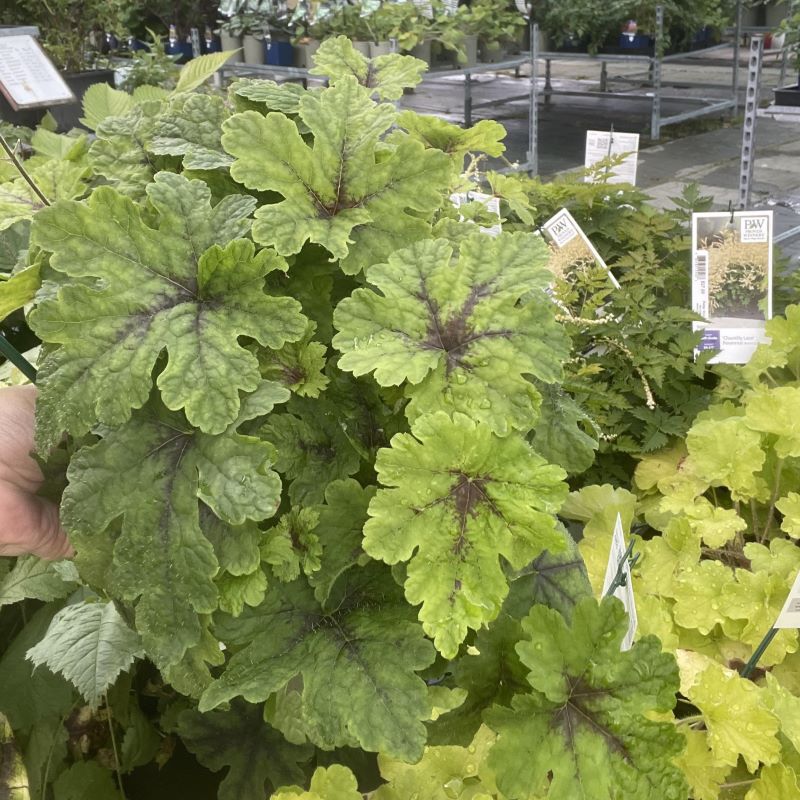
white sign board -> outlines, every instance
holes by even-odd
[[[631,650],[635,633],[638,626],[638,620],[633,593],[630,564],[626,556],[626,547],[621,515],[617,514],[616,520],[602,593],[604,597],[614,581],[621,563],[622,565],[622,573],[625,579],[624,584],[616,588],[612,595],[622,602],[628,615],[629,621],[628,629],[621,645],[621,650]]]
[[[627,183],[635,185],[636,181],[638,161],[639,133],[620,133],[613,131],[597,131],[591,130],[586,133],[585,156],[585,168],[589,169],[599,162],[610,157],[624,156],[623,162],[610,168],[604,179],[608,184]],[[584,182],[592,182],[592,177],[587,175]]]
[[[773,627],[781,629],[786,628],[796,629],[800,628],[800,572],[796,577],[790,592],[780,613]]]
[[[0,90],[15,110],[71,102],[75,101],[75,97],[61,76],[33,36],[27,35],[11,35],[0,38]]]
[[[772,315],[772,248],[773,226],[772,211],[742,212],[695,213],[692,218],[692,309],[706,321],[693,323],[693,330],[702,332],[703,336],[696,352],[715,350],[720,351],[709,363],[747,363],[758,345],[766,341],[765,324]]]

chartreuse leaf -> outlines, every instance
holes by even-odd
[[[367,278],[374,288],[361,288],[339,303],[334,315],[334,325],[339,331],[332,344],[343,353],[338,366],[358,376],[372,371],[381,386],[397,386],[407,381],[406,394],[411,400],[406,412],[412,419],[434,409],[462,412],[503,436],[513,429],[529,430],[537,420],[540,395],[526,375],[531,375],[549,384],[560,379],[568,351],[568,339],[554,318],[553,308],[543,292],[537,299],[521,304],[524,294],[547,286],[546,247],[539,237],[527,234],[504,234],[492,239],[476,232],[462,243],[457,261],[453,261],[453,248],[444,240],[425,240],[390,256],[388,263],[369,268]]]
[[[694,629],[705,635],[709,634],[716,624],[728,618],[726,604],[723,600],[723,591],[727,585],[734,583],[734,574],[732,569],[717,561],[705,560],[686,567],[674,582],[675,602],[673,613],[676,623],[685,628]]]
[[[231,704],[230,709],[201,713],[193,709],[182,712],[178,719],[177,733],[189,751],[195,755],[202,765],[215,772],[228,767],[218,791],[218,800],[263,800],[267,793],[266,784],[275,787],[303,779],[303,771],[300,766],[311,754],[310,748],[294,745],[286,742],[281,733],[264,722],[262,708],[239,701]]]
[[[679,682],[674,658],[662,653],[657,639],[644,636],[627,653],[619,650],[629,621],[620,602],[611,598],[599,604],[592,598],[586,598],[576,606],[571,627],[557,611],[535,605],[522,625],[526,637],[515,648],[528,672],[529,692],[515,695],[511,708],[494,706],[486,716],[487,723],[499,736],[489,755],[489,767],[494,771],[500,791],[513,800],[526,798],[539,792],[552,800],[605,800],[609,798],[686,800],[686,787],[681,773],[671,761],[683,748],[683,738],[671,723],[650,721],[649,713],[669,711],[674,705]]]
[[[53,159],[45,159],[27,169],[30,176],[50,203],[60,200],[70,200],[82,196],[86,190],[87,166],[67,160]],[[0,183],[0,232],[21,221],[32,219],[46,205],[33,190],[25,179],[21,177]]]
[[[123,423],[147,400],[152,386],[152,371],[164,349],[169,357],[156,380],[164,403],[173,410],[184,408],[190,423],[209,433],[221,433],[237,417],[240,391],[253,391],[261,381],[257,358],[239,343],[238,336],[251,336],[266,347],[279,348],[287,341],[301,338],[307,325],[296,300],[266,295],[262,289],[264,276],[283,263],[267,250],[256,254],[252,242],[241,238],[249,229],[248,217],[256,200],[233,194],[211,208],[209,190],[203,182],[161,172],[146,191],[158,215],[157,228],[145,224],[139,208],[112,189],[100,186],[86,203],[64,203],[48,208],[32,228],[32,241],[52,253],[50,264],[70,278],[55,297],[44,298],[31,316],[31,323],[43,341],[61,344],[40,363],[40,393],[37,405],[39,443],[44,449],[64,432],[83,434],[98,420],[111,425]],[[93,287],[85,279],[97,279]]]
[[[794,539],[800,538],[800,495],[796,492],[789,492],[787,495],[776,502],[776,507],[784,517],[781,523],[781,529]]]
[[[559,513],[562,518],[584,522],[583,535],[577,547],[585,563],[590,581],[596,595],[601,593],[611,548],[612,537],[618,513],[621,517],[624,532],[629,530],[634,518],[636,499],[629,491],[606,484],[589,486],[571,493],[564,503]]]
[[[734,499],[748,499],[758,494],[760,486],[756,475],[764,464],[765,453],[761,446],[761,437],[743,417],[733,417],[721,420],[709,419],[695,422],[687,435],[687,444],[692,470],[697,477],[713,486],[725,486],[729,488]]]
[[[796,751],[800,745],[800,698],[782,686],[777,678],[771,673],[767,672],[766,677],[765,704],[775,715],[779,720],[781,732],[791,743]]]
[[[312,776],[309,790],[305,791],[299,787],[284,787],[272,796],[273,800],[362,800],[363,796],[358,790],[358,786],[355,776],[347,767],[336,764],[329,767],[318,767]]]
[[[64,608],[55,615],[43,639],[27,652],[27,658],[38,666],[46,665],[53,671],[61,674],[75,686],[92,709],[96,709],[104,695],[120,674],[130,668],[135,659],[144,657],[144,652],[140,638],[125,622],[113,602],[79,602]]]
[[[117,117],[126,115],[136,104],[134,98],[127,92],[115,89],[106,83],[97,83],[88,87],[82,98],[82,104],[83,116],[80,120],[81,124],[93,131],[97,129],[100,123],[108,117]]]
[[[747,397],[745,423],[753,431],[777,436],[773,446],[778,458],[796,457],[800,456],[800,418],[798,418],[797,410],[800,403],[800,387],[790,386],[780,386],[775,388],[765,389]]]
[[[748,381],[754,386],[758,385],[762,375],[772,369],[791,366],[793,380],[800,378],[797,366],[797,359],[800,354],[800,305],[787,306],[783,316],[777,316],[766,322],[766,332],[769,342],[758,346],[749,363],[741,368]]]
[[[776,764],[762,768],[757,781],[750,788],[745,796],[745,800],[774,800],[778,797],[782,800],[800,800],[800,786],[798,786],[798,777],[792,768],[782,764]]]
[[[449,162],[445,154],[433,151],[406,137],[394,138],[391,146],[380,141],[397,116],[391,104],[376,105],[353,77],[317,93],[305,93],[299,102],[299,117],[313,135],[313,142],[307,145],[293,120],[281,113],[271,112],[264,116],[252,110],[232,116],[223,126],[223,146],[236,160],[230,169],[233,178],[251,189],[278,192],[284,200],[258,208],[252,234],[258,243],[273,245],[283,255],[298,253],[307,240],[324,246],[347,274],[355,274],[368,265],[385,259],[390,252],[429,235],[430,226],[425,219],[437,208],[449,179]]]
[[[674,598],[680,594],[681,588],[679,581],[682,571],[696,567],[700,559],[701,546],[700,539],[686,519],[679,517],[672,519],[661,535],[640,543],[641,560],[638,566],[638,572],[648,593]]]
[[[69,484],[62,500],[62,520],[77,549],[79,566],[84,549],[91,555],[95,540],[113,537],[113,561],[110,578],[114,591],[129,601],[136,601],[136,624],[150,656],[163,666],[176,663],[200,639],[201,627],[197,614],[209,614],[217,607],[217,590],[212,579],[219,568],[212,544],[201,532],[198,499],[230,525],[268,518],[276,512],[280,498],[280,479],[269,467],[274,452],[268,443],[237,433],[236,428],[250,417],[268,412],[275,402],[285,402],[287,391],[267,383],[256,395],[262,402],[249,398],[239,419],[222,435],[210,436],[190,428],[182,416],[154,405],[136,414],[125,427],[109,431],[99,443],[82,448],[72,459],[68,471]],[[112,523],[122,517],[121,533]]]
[[[69,561],[49,562],[33,556],[23,556],[18,558],[12,569],[0,579],[0,607],[21,601],[28,598],[46,601],[64,598],[77,587],[78,575],[73,564]]]
[[[425,62],[410,56],[397,54],[390,54],[377,57],[371,60],[355,49],[349,38],[345,36],[336,36],[324,40],[314,55],[314,67],[310,70],[310,74],[327,76],[333,85],[343,80],[355,78],[360,85],[368,89],[370,94],[381,100],[397,100],[402,98],[404,88],[412,88],[418,84],[427,68]]]
[[[735,767],[741,755],[751,773],[762,763],[767,765],[776,763],[780,757],[780,743],[777,737],[779,726],[778,718],[769,710],[768,701],[762,690],[749,680],[741,678],[739,674],[700,654],[678,651],[678,658],[681,669],[681,692],[701,711],[708,734],[708,743],[718,763]]]
[[[265,600],[257,609],[245,609],[239,618],[221,617],[215,629],[219,638],[235,651],[219,679],[206,690],[200,702],[200,711],[207,711],[239,695],[252,702],[262,702],[297,676],[302,676],[302,713],[307,735],[312,742],[325,749],[347,744],[413,761],[421,757],[426,737],[423,721],[429,717],[430,707],[425,682],[414,673],[433,662],[434,652],[392,578],[382,566],[376,565],[350,570],[337,585],[326,607],[320,606],[304,578],[289,584],[271,583]]]
[[[690,787],[694,800],[717,800],[720,794],[720,787],[731,770],[730,766],[719,764],[708,745],[706,732],[681,726],[680,730],[686,738],[686,749],[676,760],[676,764],[680,767]]]
[[[368,506],[370,518],[364,529],[364,548],[368,555],[391,564],[408,561],[405,595],[411,605],[423,604],[418,615],[427,634],[446,658],[454,657],[470,628],[476,629],[495,618],[509,590],[500,555],[519,570],[546,549],[559,553],[567,546],[553,516],[567,492],[562,470],[544,462],[518,434],[500,438],[462,414],[436,413],[420,417],[412,427],[412,434],[398,434],[391,439],[391,446],[378,451],[375,467],[382,487]]]
[[[494,797],[494,791],[489,795],[490,787],[483,784],[480,770],[496,737],[488,728],[482,726],[468,746],[439,746],[427,747],[421,761],[412,765],[379,754],[378,760],[381,776],[389,782],[380,787],[374,795],[374,800],[406,800],[415,796],[429,800],[470,800]]]
[[[148,144],[148,150],[154,154],[183,156],[183,169],[212,169],[229,166],[233,161],[221,148],[221,125],[230,115],[221,97],[202,94],[179,94],[168,102],[154,125],[151,140]]]
[[[28,777],[24,761],[17,748],[14,737],[14,733],[8,719],[0,712],[0,796],[7,800],[30,800]]]
[[[230,56],[230,52],[219,52],[208,54],[193,58],[186,64],[182,66],[177,84],[174,90],[174,94],[189,92],[197,88],[207,80],[224,65]]]
[[[0,320],[32,301],[41,284],[40,273],[40,265],[38,262],[12,275],[6,280],[0,280]]]
[[[413,138],[428,147],[443,151],[452,157],[460,172],[463,167],[463,159],[469,153],[481,153],[498,158],[506,149],[502,141],[506,136],[506,131],[503,125],[493,120],[482,120],[466,129],[435,116],[421,115],[407,109],[399,114],[396,124]]]

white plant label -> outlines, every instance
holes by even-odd
[[[548,239],[552,245],[560,250],[577,240],[583,245],[576,250],[576,257],[583,255],[593,260],[607,271],[610,281],[616,289],[620,289],[620,284],[578,224],[567,209],[562,209],[544,223],[542,227]],[[577,245],[570,245],[574,248]]]
[[[613,533],[608,563],[601,595],[605,596],[614,581],[621,563],[625,583],[615,589],[612,595],[621,601],[627,613],[629,622],[628,629],[621,645],[621,650],[625,651],[631,649],[635,633],[638,626],[638,621],[632,585],[630,564],[626,556],[626,546],[621,516],[618,512]]]
[[[502,226],[499,220],[500,216],[500,201],[498,197],[480,192],[476,191],[470,191],[466,193],[455,193],[450,196],[451,201],[456,209],[469,202],[479,202],[483,203],[489,212],[493,213],[498,217],[498,221],[495,225],[489,226],[479,226],[479,230],[483,233],[494,237],[499,235],[502,231]],[[464,221],[463,215],[459,220]]]
[[[34,37],[29,35],[11,35],[0,38],[0,89],[15,110],[71,102],[76,99],[62,77]]]
[[[515,0],[515,4],[517,9],[522,15],[526,16],[529,14],[529,10],[525,0]]]
[[[710,359],[710,363],[747,363],[758,345],[766,341],[765,324],[772,315],[772,254],[773,220],[772,211],[752,212],[714,212],[694,214],[692,220],[692,309],[706,321],[693,323],[693,330],[703,332],[695,356],[706,350],[715,350],[719,353]]]
[[[453,15],[457,13],[458,5],[458,0],[443,0],[443,9],[447,15]]]
[[[773,627],[776,628],[800,628],[800,571],[798,573],[784,605]]]
[[[639,133],[621,133],[614,131],[600,131],[590,130],[586,132],[585,155],[585,168],[589,169],[598,163],[610,157],[624,156],[621,163],[609,169],[603,178],[608,184],[628,183],[635,185],[637,174],[639,142]],[[592,182],[592,177],[587,175],[584,182]]]

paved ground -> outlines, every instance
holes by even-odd
[[[713,196],[716,206],[722,209],[737,201],[742,133],[741,120],[727,117],[723,127],[709,131],[721,114],[675,127],[665,127],[661,141],[650,142],[649,133],[651,104],[642,64],[614,63],[609,65],[610,86],[627,95],[640,95],[640,100],[622,100],[599,92],[599,63],[584,61],[553,61],[552,76],[554,88],[592,92],[593,96],[554,96],[549,104],[539,106],[539,173],[548,175],[582,166],[586,129],[607,129],[612,123],[617,131],[635,131],[642,134],[638,183],[660,204],[668,203],[686,183],[697,182],[704,194]],[[756,153],[751,206],[774,208],[776,234],[800,225],[800,115],[793,121],[759,118],[756,131]],[[691,108],[686,97],[732,98],[732,51],[722,50],[687,62],[665,64],[664,89],[663,115],[677,114]],[[473,93],[476,102],[491,101],[491,105],[477,110],[474,116],[499,119],[508,128],[507,155],[510,161],[525,161],[527,150],[527,99],[504,104],[503,98],[527,92],[528,78],[487,73],[478,77]],[[463,86],[459,78],[422,86],[403,103],[424,113],[435,113],[461,123],[463,116]],[[771,101],[773,87],[780,84],[780,64],[774,56],[767,57],[762,75],[761,105]],[[785,254],[800,267],[800,234],[782,244]],[[740,62],[740,98],[744,98],[746,54],[743,50]],[[620,76],[631,79],[625,82],[612,80]]]

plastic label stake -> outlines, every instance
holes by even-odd
[[[636,610],[631,577],[631,565],[636,559],[632,563],[630,558],[633,548],[633,541],[626,547],[621,516],[618,512],[612,538],[611,546],[603,588],[603,597],[614,596],[622,602],[628,615],[629,622],[628,629],[621,645],[621,650],[626,651],[632,647],[634,635],[638,626],[638,618]]]

